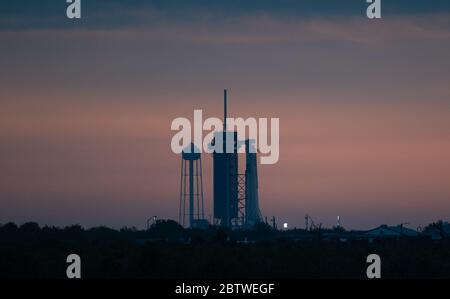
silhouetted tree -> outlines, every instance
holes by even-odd
[[[213,238],[212,239],[213,243],[214,242],[224,243],[227,240],[228,236],[228,235],[225,230],[220,228],[220,229],[217,230]]]
[[[37,223],[33,222],[28,222],[26,223],[25,223],[20,226],[20,230],[23,232],[28,233],[38,233],[40,231],[40,227]]]

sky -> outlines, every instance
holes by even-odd
[[[0,223],[35,221],[42,225],[125,226],[145,227],[147,218],[154,216],[178,220],[180,157],[171,152],[171,121],[177,117],[193,118],[193,109],[203,109],[204,117],[221,117],[223,88],[229,89],[229,115],[233,117],[280,117],[280,159],[276,165],[259,165],[260,207],[264,216],[275,216],[280,223],[288,222],[290,227],[303,227],[305,214],[327,227],[335,225],[338,214],[344,227],[354,229],[369,229],[384,223],[392,225],[408,222],[413,229],[439,219],[450,220],[450,1],[382,0],[382,20],[368,20],[365,15],[367,4],[362,0],[291,0],[242,0],[216,1],[162,0],[154,1],[82,0],[82,20],[68,20],[65,14],[66,2],[58,0],[0,0]],[[203,154],[205,199],[208,218],[212,211],[212,158]]]

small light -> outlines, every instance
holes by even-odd
[[[288,223],[284,223],[283,225],[284,229],[287,229],[288,227]]]

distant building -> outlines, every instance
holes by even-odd
[[[406,227],[402,225],[394,226],[382,225],[378,227],[365,232],[364,235],[368,237],[375,238],[406,237],[415,237],[419,236],[419,232],[415,230]]]

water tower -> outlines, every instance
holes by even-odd
[[[203,226],[208,223],[204,219],[203,185],[202,178],[202,163],[200,150],[192,143],[184,149],[182,153],[181,166],[180,204],[179,211],[179,223],[184,226],[187,226],[191,228]],[[186,216],[188,216],[188,223],[186,223]]]

